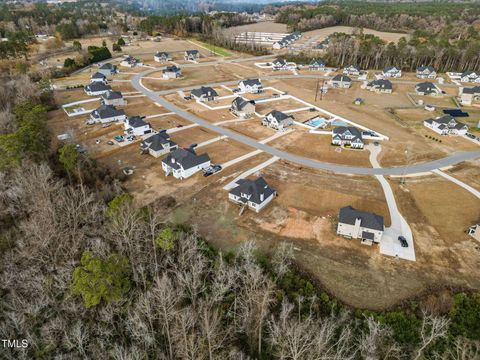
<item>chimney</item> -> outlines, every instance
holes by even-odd
[[[263,202],[264,200],[264,193],[261,193],[260,196],[260,201]]]

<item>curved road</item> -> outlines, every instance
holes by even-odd
[[[433,161],[409,166],[389,168],[371,168],[339,165],[320,161],[292,154],[261,143],[253,139],[219,126],[215,125],[188,112],[167,101],[159,95],[164,92],[155,92],[143,86],[140,79],[152,72],[158,71],[158,69],[151,69],[135,75],[131,80],[133,87],[147,96],[153,101],[161,105],[170,111],[174,112],[185,119],[208,129],[254,148],[265,152],[284,160],[292,162],[302,166],[339,173],[361,175],[401,175],[425,172],[452,165],[463,161],[470,160],[480,157],[480,150],[474,151],[457,153],[447,157]],[[293,77],[318,77],[314,75],[281,75],[265,77],[261,79],[269,79]],[[168,92],[174,92],[183,89],[175,89]]]

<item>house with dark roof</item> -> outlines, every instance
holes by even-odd
[[[434,96],[441,95],[442,93],[441,89],[431,82],[423,82],[418,84],[417,84],[415,88],[417,96],[418,95],[430,95]]]
[[[111,91],[111,86],[107,85],[102,82],[92,82],[84,87],[84,90],[87,95],[92,96],[98,96],[108,91]]]
[[[126,102],[121,92],[119,91],[115,91],[109,90],[101,95],[102,101],[103,104],[108,105],[112,105],[119,106],[126,105]]]
[[[473,71],[467,71],[463,73],[462,73],[460,77],[460,81],[463,82],[475,82],[473,83],[479,82],[480,84],[480,74]]]
[[[357,128],[352,126],[340,126],[333,129],[332,134],[332,145],[341,146],[358,149],[363,149],[364,145],[364,141],[363,140],[361,131]]]
[[[275,110],[274,110],[270,112],[262,119],[262,125],[278,130],[283,130],[293,124],[293,117],[282,112]]]
[[[202,86],[202,87],[195,89],[191,91],[191,96],[193,96],[197,101],[204,102],[211,101],[215,100],[218,96],[218,94],[214,89],[210,87],[206,87]]]
[[[277,58],[271,63],[272,65],[272,69],[275,70],[292,70],[297,68],[297,67],[296,63],[292,62],[287,62],[285,59],[281,58]]]
[[[346,75],[353,76],[359,76],[361,72],[361,70],[359,66],[355,65],[349,65],[343,69],[343,73]]]
[[[314,71],[324,71],[325,69],[325,62],[321,59],[314,59],[310,62],[309,66],[309,70]]]
[[[137,116],[129,116],[124,123],[125,133],[129,135],[141,136],[152,132],[151,125],[148,123],[144,121],[145,117]]]
[[[460,101],[462,105],[471,105],[473,102],[480,101],[480,86],[474,86],[476,87],[465,88],[461,88],[460,91]]]
[[[402,71],[399,67],[393,66],[388,66],[390,67],[385,67],[382,73],[382,75],[383,77],[398,78],[402,76]]]
[[[383,79],[376,79],[378,80],[374,80],[367,83],[366,89],[378,93],[392,93],[393,89],[393,85],[392,85],[391,81]]]
[[[198,50],[186,50],[184,53],[184,59],[188,61],[195,61],[199,59],[200,58],[200,54]]]
[[[90,117],[91,122],[104,123],[114,122],[119,121],[125,121],[126,117],[124,110],[120,109],[116,109],[113,105],[102,105],[91,112]]]
[[[417,67],[416,72],[416,76],[417,78],[426,79],[435,79],[437,76],[437,74],[435,70],[432,66],[426,66],[422,65],[422,66]]]
[[[339,215],[339,219],[337,227],[337,234],[350,239],[360,239],[362,244],[371,245],[374,243],[380,243],[384,230],[384,221],[383,217],[374,213],[366,212],[357,210],[350,206],[347,206],[340,209]]]
[[[162,168],[164,171],[166,176],[172,175],[178,179],[184,179],[189,177],[196,173],[205,169],[211,166],[211,161],[207,153],[197,155],[193,148],[183,149],[185,148],[178,148],[172,152],[162,160]]]
[[[269,186],[262,176],[255,180],[241,179],[236,182],[237,186],[232,189],[228,194],[229,200],[237,204],[248,207],[258,213],[260,211],[276,197],[276,191]]]
[[[110,63],[105,63],[99,67],[98,72],[101,73],[106,76],[110,76],[116,74],[118,71],[116,66]]]
[[[352,79],[345,75],[335,75],[329,82],[330,86],[331,86],[334,88],[350,88],[352,84]]]
[[[472,225],[468,230],[467,233],[476,240],[480,241],[480,224],[474,224],[476,225]]]
[[[134,67],[143,65],[143,62],[140,60],[129,55],[125,55],[123,59],[120,63],[120,66],[133,68]]]
[[[140,148],[143,153],[148,153],[153,156],[157,158],[160,156],[164,155],[179,148],[177,144],[171,140],[169,136],[166,131],[162,131],[155,134],[143,140],[140,144]]]
[[[254,114],[256,105],[254,100],[247,100],[241,97],[236,97],[232,102],[230,110],[233,114],[239,117],[243,118],[247,118]]]
[[[172,59],[171,56],[166,52],[158,52],[154,54],[154,61],[162,63],[173,60]]]
[[[93,74],[92,73],[90,80],[92,82],[101,82],[105,84],[107,84],[107,80],[106,76],[103,73],[97,72]]]
[[[260,79],[248,79],[246,80],[242,80],[238,83],[238,87],[242,93],[259,93],[263,91],[263,88]]]
[[[468,132],[468,126],[465,124],[458,121],[450,115],[446,115],[432,119],[428,119],[424,121],[424,126],[432,130],[441,135],[449,135],[453,136],[464,135]]]
[[[178,78],[182,76],[182,73],[180,68],[174,65],[172,66],[168,66],[164,69],[162,71],[162,77],[165,79],[173,79]]]

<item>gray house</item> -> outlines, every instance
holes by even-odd
[[[359,66],[355,65],[350,65],[346,67],[345,67],[343,71],[344,74],[352,76],[359,76],[361,72],[361,70]]]
[[[182,75],[181,69],[174,65],[173,66],[169,66],[162,70],[162,77],[166,79],[173,79],[181,77]]]
[[[178,179],[185,179],[202,170],[207,168],[211,165],[211,161],[207,153],[199,155],[191,148],[186,149],[182,148],[178,148],[172,152],[165,158],[162,161],[162,168],[164,171],[166,176],[172,175]]]
[[[468,126],[465,124],[458,121],[450,115],[446,115],[431,119],[424,120],[424,126],[432,130],[441,135],[449,135],[453,136],[464,135],[468,132]]]
[[[124,123],[125,133],[131,135],[140,136],[151,133],[152,132],[151,125],[148,123],[144,121],[145,117],[137,116],[130,116],[132,117],[128,117]]]
[[[437,76],[437,74],[435,70],[432,66],[422,66],[424,65],[417,67],[416,72],[416,74],[417,78],[426,79],[435,79]]]
[[[293,117],[291,116],[276,110],[273,110],[265,116],[262,120],[262,125],[278,130],[282,130],[287,128],[288,127],[293,124]]]
[[[109,123],[107,122],[125,121],[126,117],[124,110],[120,109],[116,109],[113,105],[102,105],[90,113],[90,122]]]
[[[102,82],[92,82],[84,87],[84,90],[87,95],[92,96],[97,96],[107,92],[107,91],[111,91],[111,86],[107,85]]]
[[[101,95],[102,100],[103,104],[107,105],[111,105],[120,106],[127,104],[121,92],[117,91],[113,91],[109,90]]]
[[[391,81],[383,79],[379,79],[371,81],[367,84],[366,89],[378,93],[392,93],[393,89],[393,85],[392,85]]]
[[[480,86],[476,86],[474,87],[466,88],[462,88],[460,91],[460,102],[464,105],[470,105],[474,102],[476,101],[480,101]]]
[[[214,89],[210,87],[206,87],[202,86],[202,87],[195,89],[191,91],[191,95],[197,100],[203,102],[211,101],[215,100],[218,96],[218,94]]]
[[[329,81],[330,85],[334,88],[350,88],[352,84],[352,79],[345,75],[336,75]]]
[[[424,82],[416,85],[415,89],[417,94],[420,95],[433,95],[433,96],[442,94],[441,90],[434,84],[431,82]]]
[[[462,72],[460,79],[461,82],[480,82],[480,74],[477,73],[473,71],[467,71],[463,73]]]
[[[101,82],[105,84],[107,83],[107,81],[106,77],[103,73],[97,72],[93,74],[92,73],[90,81],[93,82]]]
[[[247,118],[251,116],[251,115],[255,113],[255,101],[251,100],[251,101],[245,99],[241,97],[236,97],[233,101],[230,109],[233,114],[239,117],[243,118]]]
[[[166,62],[172,60],[171,56],[166,52],[157,52],[154,56],[154,60],[157,62],[162,62],[160,63]]]
[[[170,139],[170,136],[164,131],[155,134],[147,138],[140,143],[140,148],[143,153],[148,153],[156,158],[163,155],[175,150],[178,149],[178,145]]]
[[[199,59],[200,58],[200,54],[198,50],[186,50],[184,54],[184,59],[188,61],[194,61]]]
[[[101,73],[106,76],[110,76],[116,74],[118,71],[116,66],[110,63],[105,63],[99,67],[98,72]]]
[[[309,70],[316,71],[324,71],[325,69],[325,64],[323,60],[321,59],[314,59],[310,62],[309,66]]]
[[[384,220],[382,216],[372,213],[356,210],[350,206],[347,206],[340,209],[339,216],[339,220],[337,228],[337,234],[347,238],[360,239],[362,244],[369,245],[380,242],[384,231]]]
[[[382,73],[383,77],[391,77],[398,78],[402,76],[402,70],[399,68],[395,66],[391,66],[384,68],[384,69]]]
[[[263,177],[260,177],[255,180],[241,179],[236,182],[237,186],[229,192],[229,200],[235,203],[246,206],[258,213],[261,210],[269,203],[273,200],[276,195],[276,191],[270,187],[269,187]]]
[[[340,126],[332,130],[332,145],[348,147],[358,149],[362,149],[364,146],[364,142],[362,137],[362,133],[355,127],[351,126],[347,127],[348,126]]]

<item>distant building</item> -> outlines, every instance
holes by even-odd
[[[126,102],[121,92],[117,91],[113,91],[109,90],[101,95],[102,100],[103,104],[107,105],[111,105],[120,106],[126,105]]]
[[[288,127],[293,124],[293,117],[291,116],[276,110],[273,110],[265,116],[262,120],[262,125],[278,130],[282,130],[287,128]]]
[[[387,77],[398,78],[402,76],[402,71],[400,68],[393,66],[392,66],[384,68],[382,73],[383,77]]]
[[[85,93],[90,96],[98,96],[103,94],[107,92],[107,91],[111,91],[111,86],[107,85],[102,82],[93,82],[85,86],[84,89]]]
[[[462,105],[471,105],[473,102],[480,101],[480,86],[474,86],[476,87],[465,88],[461,88],[460,93],[460,101]]]
[[[151,136],[142,141],[140,145],[140,148],[143,153],[148,153],[156,158],[163,155],[167,154],[172,151],[178,149],[178,145],[170,139],[170,136],[165,132],[167,131],[162,131]]]
[[[350,65],[346,67],[345,67],[343,71],[344,74],[351,76],[358,76],[361,74],[361,70],[359,66],[355,65]]]
[[[357,149],[363,149],[364,145],[364,142],[362,137],[362,133],[355,127],[349,126],[350,127],[344,126],[340,126],[333,129],[332,134],[332,145],[334,145],[354,148]]]
[[[238,204],[247,206],[251,209],[258,213],[261,210],[269,203],[273,200],[276,195],[276,191],[270,187],[269,187],[263,177],[260,177],[255,180],[241,179],[236,182],[237,186],[230,191],[228,196],[230,201]]]
[[[440,95],[442,94],[441,89],[440,89],[434,84],[430,82],[424,82],[416,85],[415,90],[416,90],[416,94],[421,95],[434,95],[432,96]]]
[[[169,66],[162,70],[162,77],[165,79],[173,79],[181,77],[182,75],[181,69],[174,65],[173,66]]]
[[[461,82],[465,82],[480,83],[480,74],[473,71],[467,71],[463,73],[462,72],[460,79]]]
[[[263,91],[263,88],[260,79],[246,79],[248,80],[243,80],[238,83],[238,86],[241,92],[246,93],[259,93]]]
[[[162,63],[173,60],[172,59],[171,56],[166,52],[156,52],[154,56],[154,61]]]
[[[166,176],[172,175],[178,179],[184,179],[189,177],[202,170],[211,166],[211,161],[207,153],[199,155],[191,148],[187,149],[179,148],[172,152],[165,158],[162,161],[162,168],[164,171]]]
[[[329,84],[334,88],[350,88],[352,84],[352,79],[345,75],[335,75],[329,82]]]
[[[195,61],[199,59],[200,58],[200,54],[198,50],[186,50],[184,54],[184,59],[188,61]]]
[[[202,86],[202,87],[195,89],[191,91],[191,95],[197,100],[203,102],[211,101],[215,100],[218,96],[218,94],[214,89],[210,87],[206,87]]]
[[[255,103],[252,99],[251,101],[245,99],[241,97],[236,97],[233,101],[231,107],[231,112],[235,115],[242,118],[247,118],[254,114],[255,112]]]
[[[91,121],[96,122],[102,123],[106,123],[120,121],[125,121],[126,117],[124,110],[120,109],[116,109],[113,105],[102,105],[90,113],[90,117]]]
[[[323,60],[319,59],[314,59],[310,62],[309,66],[309,70],[316,71],[324,71],[325,69],[325,64]]]
[[[393,89],[393,85],[392,85],[391,81],[383,79],[376,79],[378,80],[374,80],[367,83],[366,89],[378,93],[392,93]]]
[[[106,76],[110,76],[116,74],[118,71],[116,66],[110,63],[105,63],[98,68],[98,72],[101,73]]]
[[[360,239],[362,244],[371,245],[374,243],[380,243],[384,230],[384,220],[382,216],[372,213],[356,210],[350,206],[347,206],[340,209],[339,215],[339,219],[337,227],[337,234],[347,238]]]
[[[136,116],[130,116],[132,117],[128,117],[124,123],[125,132],[130,135],[140,136],[151,133],[152,132],[151,125],[148,123],[144,121],[144,117]]]
[[[416,72],[416,74],[417,78],[426,79],[435,79],[437,76],[437,74],[435,70],[432,66],[422,66],[424,65],[417,67]]]
[[[424,121],[424,125],[437,133],[441,135],[453,135],[451,136],[465,135],[468,131],[468,127],[466,124],[459,122],[453,117],[449,115],[443,115],[445,116],[438,117],[434,119],[428,119]]]

